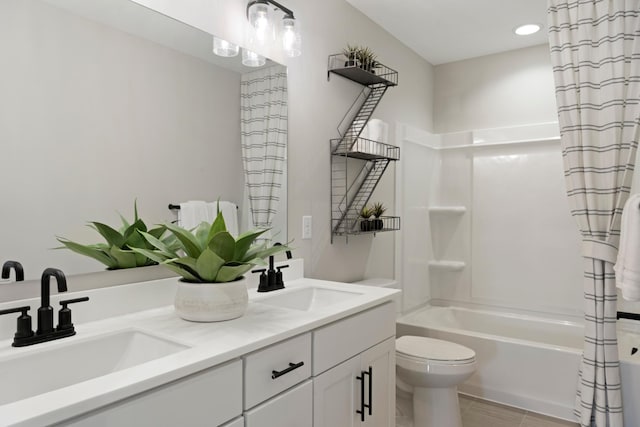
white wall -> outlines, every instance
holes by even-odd
[[[17,259],[24,262],[28,277],[37,277],[48,266],[61,267],[66,273],[79,273],[104,269],[98,262],[63,250],[54,251],[56,234],[89,243],[100,241],[99,236],[84,225],[91,220],[119,225],[118,211],[131,220],[134,200],[138,197],[138,209],[149,225],[175,219],[166,205],[192,199],[211,199],[219,196],[240,204],[243,190],[239,126],[240,76],[178,52],[69,14],[40,2],[13,0],[2,3],[4,13],[0,14],[0,41],[2,77],[0,81],[0,138],[2,145],[3,208],[0,260]]]
[[[469,130],[521,125],[557,121],[557,115],[552,72],[548,44],[537,46],[435,66],[434,126],[436,133],[445,133]]]
[[[365,236],[350,237],[348,245],[339,237],[330,245],[330,182],[329,139],[337,137],[336,127],[361,89],[358,85],[336,76],[327,81],[327,55],[340,52],[347,43],[368,45],[377,53],[379,60],[399,72],[399,85],[388,90],[374,115],[390,124],[390,136],[395,134],[395,121],[401,121],[423,129],[432,129],[432,113],[433,67],[342,0],[329,0],[321,2],[292,0],[286,3],[303,22],[303,56],[289,63],[290,102],[289,187],[289,236],[294,239],[297,254],[305,257],[305,274],[314,277],[348,281],[360,279],[366,274],[366,266],[370,266],[369,275],[392,277],[394,256],[393,233],[379,233],[377,237]],[[390,167],[372,199],[384,201],[388,206],[393,207],[394,170]],[[313,240],[301,240],[301,219],[302,215],[314,215]]]

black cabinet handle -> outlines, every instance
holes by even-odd
[[[356,377],[357,380],[361,381],[360,388],[361,394],[361,398],[360,409],[355,412],[361,415],[361,421],[364,422],[365,418],[366,408],[370,417],[372,414],[373,384],[372,375],[372,368],[370,365],[367,371],[361,371],[361,375]],[[365,376],[368,376],[368,403],[365,403]]]
[[[304,361],[302,361],[298,363],[289,363],[289,367],[281,371],[272,370],[272,379],[275,379],[292,371],[304,365]]]
[[[365,389],[364,376],[367,372],[362,371],[360,376],[357,376],[356,379],[360,381],[361,400],[360,405],[360,409],[355,411],[357,412],[356,413],[360,414],[361,418],[361,421],[364,422],[365,420],[365,407],[368,405],[365,405]]]
[[[372,415],[373,391],[373,387],[372,368],[370,365],[367,372],[363,372],[363,375],[368,375],[369,379],[368,390],[369,397],[369,401],[368,405],[364,405],[368,408],[369,415],[371,416]]]

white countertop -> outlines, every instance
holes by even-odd
[[[311,330],[393,299],[398,290],[302,278],[286,282],[287,289],[261,294],[249,289],[250,300],[248,310],[243,317],[225,322],[197,323],[182,320],[174,313],[173,306],[166,303],[158,307],[109,317],[104,304],[115,304],[133,295],[144,300],[144,295],[151,287],[154,297],[159,295],[161,303],[174,293],[176,278],[91,291],[63,294],[64,299],[88,295],[92,303],[83,303],[72,306],[77,335],[67,338],[22,348],[11,347],[12,338],[0,340],[0,361],[36,351],[41,351],[103,334],[132,328],[186,344],[189,348],[159,359],[26,399],[0,406],[0,425],[40,426],[52,424],[228,361],[277,342]],[[355,290],[362,294],[320,309],[305,311],[281,308],[259,303],[262,299],[308,286],[312,286],[343,290]],[[83,322],[82,317],[100,319]],[[2,387],[12,388],[10,383],[3,382]],[[19,301],[10,306],[19,306]],[[32,315],[36,305],[32,304]]]

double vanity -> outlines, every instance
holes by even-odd
[[[0,425],[15,426],[178,426],[285,427],[386,426],[393,425],[395,401],[395,303],[396,290],[302,278],[301,260],[294,260],[285,278],[286,289],[260,294],[251,288],[249,308],[244,316],[230,321],[213,323],[188,322],[176,316],[172,305],[177,279],[171,278],[51,296],[52,306],[65,299],[88,296],[90,300],[73,308],[75,336],[22,348],[11,347],[16,318],[0,319]],[[17,305],[38,306],[39,299],[0,304],[0,310]]]

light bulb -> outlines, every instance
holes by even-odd
[[[233,57],[238,55],[239,51],[239,46],[214,36],[213,39],[213,51],[216,55],[224,57]]]
[[[259,67],[265,65],[266,61],[266,58],[252,51],[243,48],[242,53],[242,64],[249,67]]]
[[[289,57],[296,57],[301,55],[301,38],[299,28],[294,18],[290,17],[284,17],[282,23],[282,42],[285,55]]]

